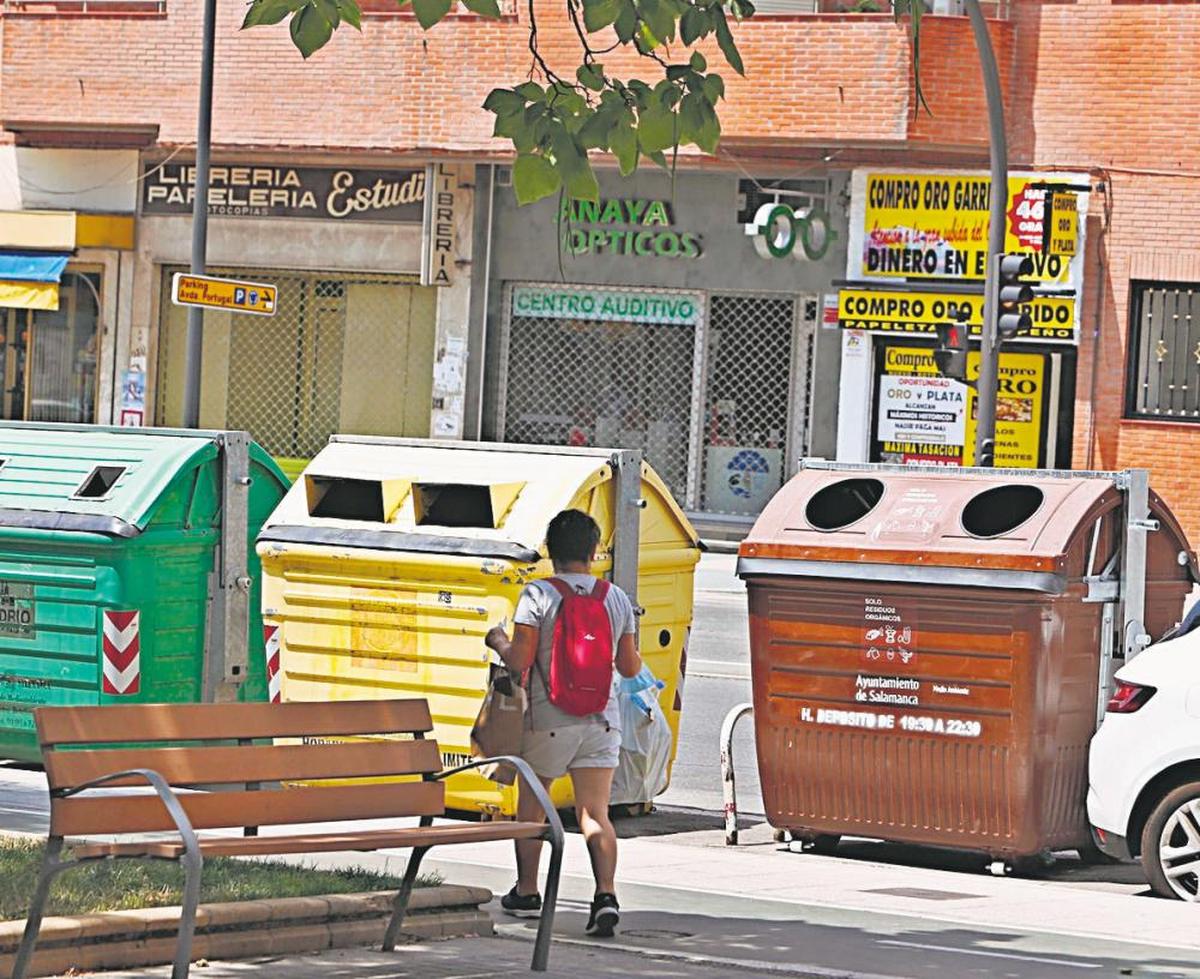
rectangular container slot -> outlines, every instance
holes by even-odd
[[[525,484],[521,483],[490,485],[446,483],[414,483],[414,502],[415,518],[417,526],[441,526],[445,527],[494,529],[499,527]]]
[[[76,499],[100,499],[106,497],[120,477],[125,473],[125,467],[111,466],[96,466],[73,495]]]
[[[385,523],[389,521],[408,493],[411,485],[408,480],[386,480],[316,475],[306,475],[306,494],[309,513],[311,517]]]

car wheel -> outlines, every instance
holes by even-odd
[[[1148,879],[1155,892],[1165,897],[1200,903],[1200,782],[1190,782],[1173,790],[1162,799],[1152,812],[1143,830],[1141,859]]]

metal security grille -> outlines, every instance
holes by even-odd
[[[205,311],[201,391],[201,426],[246,430],[277,458],[309,458],[318,451],[333,432],[428,436],[436,304],[435,290],[420,287],[404,277],[367,276],[236,269],[212,269],[210,274],[273,283],[278,287],[277,313],[271,317]],[[164,269],[156,414],[159,424],[176,425],[181,421],[185,363],[186,311],[170,302],[170,269]]]
[[[1200,283],[1156,283],[1134,282],[1133,287],[1133,321],[1130,333],[1132,349],[1129,411],[1132,416],[1191,421],[1200,421]]]
[[[696,333],[694,326],[511,316],[503,340],[499,430],[504,441],[520,443],[597,446],[640,449],[680,502],[688,499],[690,444]]]
[[[705,380],[704,455],[701,508],[707,513],[756,514],[783,481],[794,444],[798,441],[806,406],[808,337],[797,345],[797,300],[789,296],[715,295],[710,299]]]

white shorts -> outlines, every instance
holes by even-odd
[[[546,779],[558,778],[575,768],[616,768],[619,760],[620,732],[604,724],[586,723],[549,729],[524,732],[520,754],[539,777]]]

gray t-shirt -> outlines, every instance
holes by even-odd
[[[564,712],[549,701],[546,687],[552,656],[554,622],[562,597],[551,583],[540,580],[527,585],[520,597],[514,617],[514,623],[537,628],[539,632],[537,659],[539,665],[530,671],[529,687],[529,720],[534,730],[549,730],[560,727],[592,723],[606,723],[614,730],[620,730],[619,706],[616,695],[620,677],[614,667],[612,689],[608,703],[603,713],[578,717]],[[637,624],[631,601],[622,589],[612,584],[605,599],[605,605],[612,627],[614,661],[617,643],[622,636],[637,633]],[[581,594],[590,594],[598,579],[589,574],[569,573],[555,576]]]

